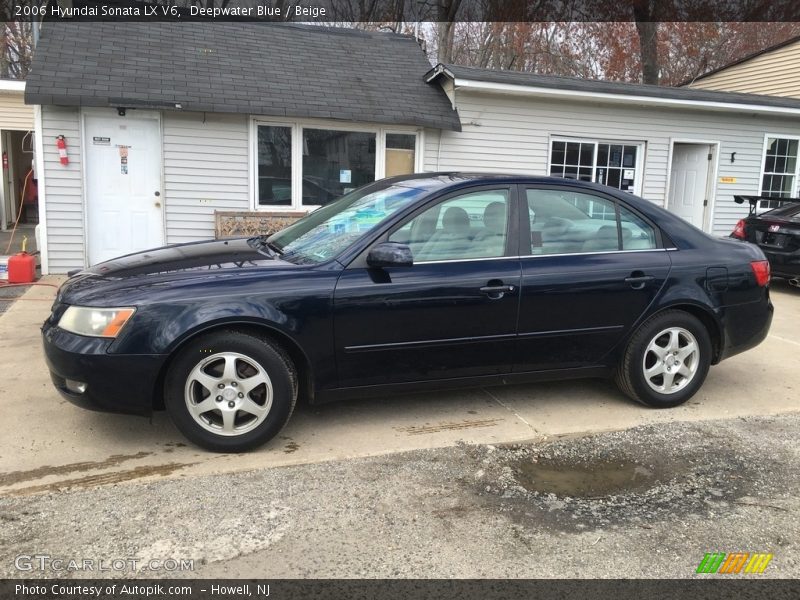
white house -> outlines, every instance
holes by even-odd
[[[361,184],[386,176],[415,171],[481,171],[547,174],[593,180],[638,194],[675,212],[711,233],[727,235],[747,208],[733,203],[733,194],[798,195],[797,146],[800,139],[800,99],[591,81],[440,65],[432,69],[412,37],[288,24],[46,23],[26,89],[26,102],[36,105],[37,154],[43,239],[42,272],[64,272],[147,247],[213,237],[220,218],[240,214],[263,216],[279,221],[304,213]],[[69,163],[61,164],[56,137],[64,135]]]

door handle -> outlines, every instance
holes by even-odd
[[[515,289],[515,285],[505,285],[500,283],[498,284],[489,285],[479,288],[480,292],[487,295],[491,299],[500,299],[507,293],[512,293]]]
[[[643,289],[647,283],[652,282],[655,278],[652,276],[646,275],[640,272],[633,272],[630,277],[626,277],[624,281],[630,285],[634,289]]]

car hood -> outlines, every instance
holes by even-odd
[[[206,281],[210,278],[221,279],[240,277],[246,273],[263,273],[267,270],[297,269],[294,264],[262,254],[251,247],[245,237],[237,239],[194,242],[163,247],[127,255],[98,264],[74,275],[64,283],[59,292],[58,301],[70,304],[84,303],[95,306],[109,305],[108,301],[117,302],[120,295],[126,295],[132,301],[148,289],[157,286],[162,287],[171,283],[187,286],[198,280]]]

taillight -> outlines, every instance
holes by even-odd
[[[767,285],[770,280],[770,266],[767,260],[755,261],[751,262],[751,267],[754,273],[758,285],[762,287]]]
[[[742,240],[746,240],[745,221],[746,220],[742,219],[737,222],[731,235],[733,237]]]

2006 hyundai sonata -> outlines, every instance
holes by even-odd
[[[686,401],[701,387],[710,366],[764,340],[772,319],[768,262],[756,246],[732,240],[714,239],[652,203],[603,186],[559,179],[448,173],[387,179],[365,186],[316,211],[273,236],[176,245],[124,256],[73,275],[62,286],[43,330],[44,349],[54,385],[68,400],[87,408],[140,414],[164,408],[188,439],[214,451],[246,451],[274,437],[289,419],[299,395],[317,403],[360,394],[583,377],[613,376],[624,394],[651,407],[673,407]]]

